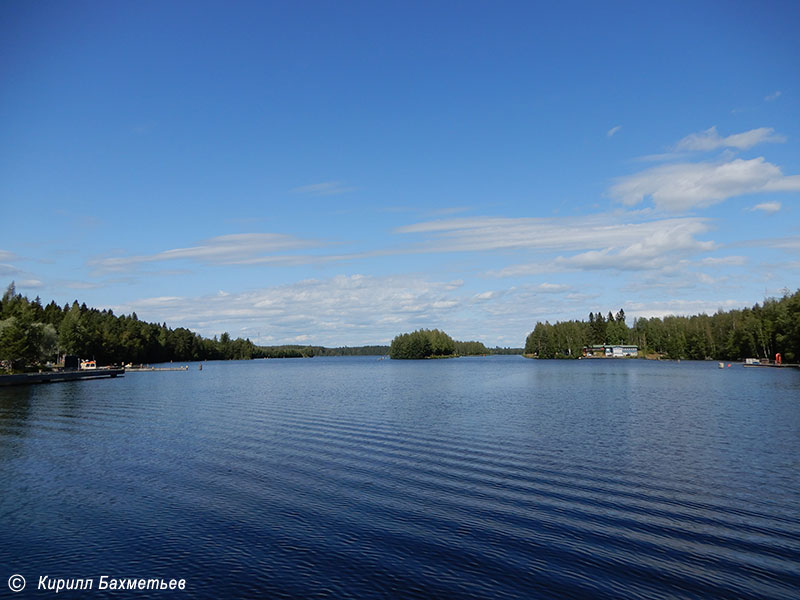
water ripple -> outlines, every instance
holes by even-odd
[[[657,464],[643,458],[650,448],[628,445],[625,453],[613,450],[631,439],[619,424],[632,414],[627,394],[653,399],[638,410],[654,423],[672,419],[658,399],[669,379],[635,377],[636,388],[622,372],[600,379],[623,400],[591,416],[592,436],[580,424],[593,406],[578,405],[581,387],[551,403],[546,389],[531,404],[527,363],[498,363],[493,369],[508,369],[508,376],[490,376],[506,415],[482,409],[487,386],[465,369],[461,386],[454,377],[426,378],[419,373],[446,373],[447,365],[380,366],[358,362],[233,364],[240,378],[212,369],[178,379],[127,378],[122,386],[62,385],[25,393],[0,394],[0,523],[6,543],[0,549],[0,561],[30,572],[185,577],[191,584],[184,597],[365,598],[792,598],[800,587],[800,501],[796,445],[789,444],[800,418],[792,404],[762,399],[762,410],[788,411],[767,420],[743,400],[735,408],[772,431],[772,440],[759,452],[745,421],[731,419],[730,390],[724,404],[711,388],[685,395],[676,410],[702,412],[719,405],[723,415],[673,429],[671,439],[641,420],[635,422],[664,453]],[[394,379],[398,368],[417,369],[415,379]],[[532,415],[538,428],[528,431],[517,425]],[[764,469],[741,472],[737,466],[755,461]],[[398,386],[420,394],[397,397]],[[536,381],[550,385],[541,371]],[[723,436],[711,428],[727,427]],[[780,483],[764,490],[765,481]]]

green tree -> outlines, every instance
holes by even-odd
[[[591,325],[591,340],[593,344],[605,344],[607,335],[607,323],[601,312],[597,312],[594,316],[593,320],[590,319]]]
[[[86,332],[83,324],[81,310],[76,300],[64,316],[58,330],[59,344],[60,349],[66,354],[83,356],[86,344]]]
[[[31,322],[35,311],[30,307],[25,307],[20,312],[19,316],[12,316],[0,322],[0,360],[8,362],[13,370],[20,370],[28,366],[38,365],[54,356],[56,345],[56,336],[55,329],[49,324]]]

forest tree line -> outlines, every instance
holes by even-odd
[[[778,352],[782,355],[784,362],[800,362],[800,290],[779,299],[772,298],[748,308],[718,312],[713,315],[673,316],[634,319],[632,326],[628,327],[623,309],[615,314],[589,313],[589,321],[538,322],[526,339],[525,353],[542,358],[579,358],[584,347],[597,344],[629,344],[638,346],[640,356],[656,354],[672,359],[694,359],[740,360],[748,357],[773,359]]]
[[[377,346],[330,348],[294,345],[276,346],[258,346],[248,339],[232,338],[227,332],[209,339],[182,327],[171,329],[165,324],[151,323],[139,320],[136,314],[116,316],[111,310],[98,310],[76,302],[60,306],[53,301],[44,306],[38,297],[32,301],[17,292],[12,281],[0,300],[0,359],[13,372],[41,366],[56,360],[59,355],[76,355],[84,359],[95,359],[98,365],[151,363],[208,360],[302,357],[336,355],[387,354],[389,346]]]
[[[374,356],[387,355],[389,352],[389,346],[385,345],[372,345],[349,347],[348,346],[331,348],[322,346],[300,345],[281,345],[277,346],[258,346],[259,358],[308,358],[316,356]]]

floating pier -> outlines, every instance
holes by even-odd
[[[25,385],[41,383],[51,383],[89,379],[110,378],[114,378],[118,376],[124,376],[126,369],[118,368],[98,368],[100,369],[65,371],[46,372],[11,375],[0,375],[0,386]]]

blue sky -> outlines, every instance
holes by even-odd
[[[0,279],[32,297],[81,302],[212,335],[225,331],[263,343],[363,344],[388,342],[395,334],[421,327],[440,327],[458,339],[479,339],[490,345],[521,346],[537,320],[586,319],[588,312],[624,309],[628,317],[688,314],[745,306],[800,287],[800,7],[794,2],[549,3],[341,2],[8,2],[0,4]]]

